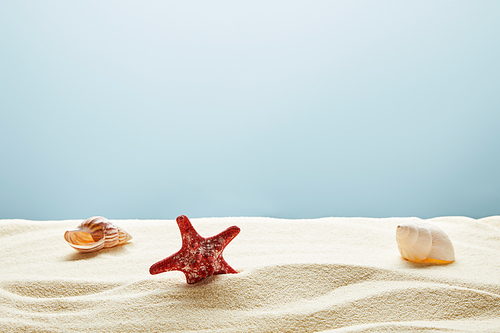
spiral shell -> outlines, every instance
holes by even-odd
[[[396,238],[399,252],[401,253],[402,257],[410,261],[419,262],[423,261],[443,264],[455,261],[455,254],[453,245],[451,241],[444,231],[433,225],[425,223],[417,223],[411,222],[398,225],[396,232]]]
[[[115,225],[105,218],[100,216],[95,216],[84,221],[75,229],[66,231],[64,235],[65,241],[73,248],[81,252],[94,252],[104,248],[112,247],[126,243],[133,237],[120,227]]]

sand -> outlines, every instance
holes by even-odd
[[[175,220],[111,220],[134,236],[129,244],[89,254],[80,254],[63,241],[64,230],[75,228],[81,221],[48,221],[0,220],[0,332],[437,332],[500,332],[500,215],[477,220],[464,217],[443,217],[426,220],[447,232],[455,247],[456,261],[448,265],[437,265],[413,263],[402,259],[397,250],[395,235],[396,225],[419,218],[326,218],[306,220],[294,220],[248,217],[191,219],[194,226],[203,237],[211,236],[233,225],[241,227],[241,233],[225,248],[224,258],[239,273],[213,276],[192,285],[187,285],[182,272],[169,272],[153,276],[148,273],[150,265],[176,252],[182,243]]]

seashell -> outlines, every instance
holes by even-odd
[[[105,218],[100,216],[95,216],[84,221],[75,229],[66,231],[64,235],[64,239],[70,246],[79,251],[84,252],[94,252],[104,248],[112,247],[126,243],[133,237],[120,227],[115,225]]]
[[[402,257],[410,261],[419,262],[423,261],[443,264],[455,261],[455,254],[453,245],[451,241],[444,231],[436,226],[425,223],[415,223],[411,222],[398,225],[396,232],[396,238],[399,252],[401,253]]]

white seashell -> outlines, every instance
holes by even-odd
[[[64,239],[70,246],[79,251],[84,252],[94,252],[104,248],[115,247],[113,246],[121,245],[132,239],[132,236],[120,227],[115,225],[105,218],[97,215],[96,217],[92,217],[84,221],[75,230],[67,230],[64,235]]]
[[[453,245],[451,241],[444,231],[433,225],[425,223],[415,223],[411,222],[398,225],[396,232],[396,238],[399,252],[401,253],[402,257],[408,260],[417,262],[426,261],[437,263],[447,263],[455,261],[455,254]]]

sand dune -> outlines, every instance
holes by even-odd
[[[209,277],[194,285],[187,285],[183,273],[173,272],[152,276],[147,272],[151,264],[177,251],[182,243],[175,220],[113,220],[135,237],[131,243],[89,254],[80,254],[64,243],[62,236],[65,230],[73,228],[81,221],[44,221],[0,220],[0,332],[290,332],[500,332],[500,216],[477,220],[461,217],[444,217],[427,220],[446,231],[454,243],[457,261],[448,265],[421,264],[405,261],[398,253],[395,240],[395,229],[398,223],[419,219],[413,218],[370,219],[366,218],[328,218],[308,220],[289,220],[265,218],[219,218],[191,219],[194,226],[202,236],[211,236],[232,225],[238,225],[242,232],[225,248],[224,257],[239,273]]]

